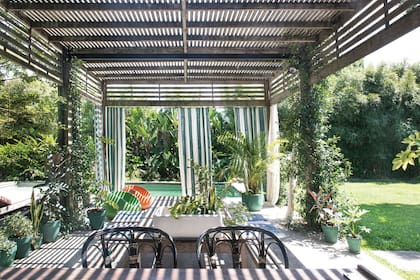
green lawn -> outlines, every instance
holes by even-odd
[[[345,184],[342,188],[353,197],[358,204],[363,208],[370,211],[363,217],[362,221],[367,227],[372,228],[370,234],[364,234],[363,247],[369,250],[407,250],[420,251],[420,183],[394,182],[396,181],[380,182],[352,182]],[[383,260],[379,260],[386,264],[392,269],[407,279],[419,279],[420,273],[402,271]]]
[[[364,217],[362,222],[371,229],[371,233],[364,236],[364,247],[375,250],[409,250],[420,251],[420,183],[414,183],[396,182],[352,182],[344,185],[343,189],[352,196],[361,207],[370,211]]]

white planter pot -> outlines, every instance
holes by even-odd
[[[158,209],[153,217],[153,226],[162,230],[166,232],[174,238],[198,238],[199,235],[206,230],[213,227],[222,226],[223,224],[223,218],[220,212],[215,215],[181,215],[176,219],[169,213],[168,207],[163,206]]]

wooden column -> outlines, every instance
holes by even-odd
[[[68,146],[69,142],[69,108],[68,104],[69,100],[70,80],[71,61],[71,57],[66,50],[63,50],[63,54],[61,59],[61,63],[62,83],[58,88],[58,95],[64,100],[58,104],[58,119],[60,127],[58,133],[58,144],[62,147]]]
[[[314,203],[314,202],[308,191],[313,191],[318,192],[319,188],[315,181],[315,177],[318,170],[317,166],[319,161],[317,151],[316,153],[317,141],[320,136],[319,133],[319,99],[318,101],[319,96],[313,91],[313,86],[311,83],[312,74],[313,74],[311,59],[312,49],[306,48],[302,48],[297,55],[297,63],[295,65],[299,72],[300,86],[300,102],[299,125],[300,143],[297,148],[299,156],[299,164],[301,167],[301,177],[306,190],[305,202],[306,218],[308,225],[312,226],[316,220],[316,211],[309,212]]]

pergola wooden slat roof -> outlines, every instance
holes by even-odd
[[[82,89],[90,99],[106,105],[219,104],[242,105],[246,104],[265,105],[278,102],[291,91],[298,80],[296,73],[291,72],[287,61],[308,46],[315,48],[313,83],[349,64],[420,25],[420,9],[418,1],[380,0],[148,0],[4,0],[0,12],[0,53],[21,63],[59,83],[63,84],[63,65],[66,55],[76,56],[84,61],[84,71],[79,75],[84,85]],[[170,84],[184,84],[184,92],[192,84],[202,84],[201,89],[197,89],[199,100],[193,95],[172,95],[159,86],[153,92],[143,84],[165,85]],[[246,87],[240,85],[255,84],[262,88],[257,97],[246,94]],[[213,94],[211,100],[203,93],[210,88]],[[119,95],[113,94],[110,85],[119,88]],[[159,99],[147,98],[148,94],[159,95]],[[229,93],[232,87],[236,87],[236,94]],[[218,89],[223,93],[215,94]]]

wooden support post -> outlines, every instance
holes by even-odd
[[[314,92],[311,80],[313,70],[311,61],[312,57],[312,49],[308,48],[304,48],[299,51],[296,66],[299,72],[300,82],[300,115],[299,125],[300,143],[297,148],[300,162],[305,165],[304,171],[301,175],[307,193],[305,197],[305,201],[306,219],[309,226],[313,226],[316,221],[316,211],[309,211],[314,203],[313,198],[309,195],[309,191],[313,191],[318,192],[319,187],[314,181],[314,177],[318,169],[317,165],[319,161],[317,151],[316,153],[317,141],[320,136],[319,133],[319,122],[321,121],[319,118],[320,103],[318,99],[320,96]]]
[[[67,51],[63,50],[63,53],[61,61],[61,67],[62,79],[63,83],[58,87],[58,94],[63,100],[59,103],[58,108],[58,119],[59,123],[58,140],[59,145],[62,147],[68,146],[69,142],[69,108],[68,103],[69,99],[70,81],[71,59]]]

